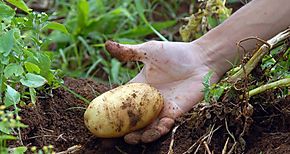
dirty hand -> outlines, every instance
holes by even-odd
[[[175,42],[166,42],[152,41],[137,45],[123,45],[110,41],[106,41],[106,48],[111,54],[113,56],[122,61],[140,61],[144,63],[144,66],[140,73],[133,79],[129,82],[140,82],[147,83],[158,89],[164,97],[164,107],[159,116],[152,124],[142,130],[137,131],[127,134],[124,138],[127,143],[132,144],[136,144],[142,142],[146,143],[154,141],[169,132],[172,127],[173,127],[175,119],[191,109],[202,97],[202,92],[203,87],[202,82],[203,76],[213,69],[210,65],[205,63],[206,58],[203,49],[193,42],[189,43]],[[219,78],[215,73],[211,82],[217,82]]]

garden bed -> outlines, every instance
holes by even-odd
[[[21,130],[23,144],[29,147],[33,146],[42,147],[50,144],[54,146],[54,151],[59,152],[64,151],[76,145],[82,146],[75,153],[146,153],[167,153],[170,147],[171,137],[170,133],[152,144],[129,145],[124,143],[123,139],[99,139],[94,137],[86,128],[83,121],[83,115],[87,105],[72,94],[61,88],[53,91],[51,96],[44,94],[38,98],[36,106],[23,108],[20,114],[25,124],[29,125],[29,127]],[[289,96],[283,99],[277,99],[273,90],[249,100],[254,103],[253,124],[246,138],[246,153],[258,153],[262,151],[264,153],[285,153],[290,152],[290,138],[289,134],[290,130],[290,108],[289,104],[290,100]],[[108,90],[109,87],[91,80],[65,78],[65,85],[91,101],[95,96]],[[192,132],[192,128],[188,124],[184,123],[177,130],[175,134],[175,140],[173,148],[174,153],[182,153],[187,151],[194,142],[193,137],[196,132]],[[217,153],[221,153],[220,149],[225,145],[221,140],[214,143],[215,147],[209,147]],[[224,132],[217,131],[214,136],[224,136]],[[272,105],[265,105],[268,103],[272,103]]]

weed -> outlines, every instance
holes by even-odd
[[[0,20],[2,21],[0,34],[0,57],[1,61],[0,66],[0,92],[1,98],[0,103],[4,102],[7,107],[18,104],[20,100],[27,97],[26,93],[28,90],[32,103],[35,103],[36,97],[36,89],[43,87],[43,85],[47,84],[53,88],[57,88],[59,85],[58,70],[51,69],[51,60],[54,55],[50,52],[46,52],[47,40],[45,36],[41,35],[47,31],[46,29],[52,29],[59,30],[63,32],[67,32],[63,25],[53,22],[48,22],[48,15],[44,13],[40,13],[30,12],[28,8],[23,1],[7,1],[9,2],[27,13],[26,15],[16,15],[14,10],[3,2],[0,2],[1,12]],[[5,93],[4,99],[2,99],[3,93]]]
[[[51,65],[53,56],[52,52],[47,52],[46,47],[48,41],[44,34],[50,29],[58,30],[68,34],[66,28],[62,25],[58,23],[48,21],[48,15],[44,13],[36,13],[31,11],[22,0],[18,1],[12,0],[7,0],[8,3],[25,12],[25,14],[16,14],[15,10],[10,7],[7,3],[0,1],[0,45],[0,99],[1,109],[0,113],[1,118],[0,125],[0,153],[24,153],[27,148],[25,147],[17,147],[12,149],[7,147],[7,141],[17,139],[16,135],[21,142],[20,128],[27,127],[19,121],[22,119],[18,116],[19,109],[19,103],[25,106],[25,102],[35,104],[36,102],[37,90],[45,90],[45,85],[48,85],[50,89],[59,87],[60,79],[58,75],[60,71],[51,69]]]
[[[20,128],[24,128],[27,127],[27,126],[21,123],[21,117],[18,116],[18,115],[11,111],[5,110],[7,108],[3,105],[1,105],[0,108],[0,149],[0,153],[8,153],[8,151],[12,152],[13,153],[23,153],[28,149],[24,146],[22,146],[14,148],[8,148],[7,145],[7,141],[14,140],[18,139],[13,135],[15,135],[19,134],[20,130]]]
[[[230,16],[232,11],[225,6],[226,0],[211,0],[207,1],[203,1],[199,4],[198,11],[194,14],[193,14],[189,17],[185,18],[186,21],[188,21],[188,24],[181,27],[179,31],[180,31],[180,35],[182,36],[182,40],[187,42],[198,38],[205,34],[205,33],[211,29],[212,29],[221,23]]]

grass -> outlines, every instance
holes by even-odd
[[[57,45],[58,55],[58,60],[54,63],[56,67],[61,67],[65,75],[75,77],[86,77],[98,78],[106,81],[110,80],[113,84],[121,84],[125,83],[138,73],[138,67],[131,68],[127,68],[125,63],[121,63],[110,56],[108,52],[104,48],[104,42],[109,39],[122,43],[134,44],[144,42],[149,34],[154,39],[166,40],[170,38],[166,33],[162,34],[161,30],[172,27],[176,24],[178,19],[177,15],[171,12],[165,13],[166,19],[167,20],[155,22],[152,19],[152,15],[154,12],[154,6],[164,5],[166,1],[145,1],[133,0],[111,1],[98,1],[96,4],[95,1],[89,1],[82,0],[75,2],[58,2],[54,10],[58,10],[52,14],[51,19],[57,19],[64,15],[66,16],[63,22],[72,36],[69,37],[58,31],[53,32],[49,35],[49,39]],[[169,7],[172,5],[167,4],[169,11],[177,11]],[[170,15],[176,18],[168,18]],[[149,23],[147,19],[151,19]],[[156,37],[151,34],[156,34]]]

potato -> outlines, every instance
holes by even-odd
[[[163,98],[158,90],[147,84],[143,83],[131,83],[116,88],[104,93],[93,100],[88,107],[84,115],[84,119],[86,127],[95,135],[98,137],[105,138],[121,137],[128,133],[142,128],[146,126],[152,122],[158,116],[161,111],[163,107]]]

